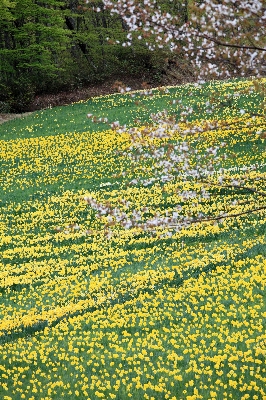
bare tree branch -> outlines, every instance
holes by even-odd
[[[239,44],[225,43],[212,37],[201,33],[197,33],[197,36],[208,40],[218,45],[219,46],[234,48],[250,50],[266,51],[266,48],[255,46],[247,46]]]

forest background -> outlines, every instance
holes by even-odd
[[[145,81],[154,86],[161,84],[166,76],[172,76],[175,83],[182,83],[193,79],[193,72],[182,54],[171,54],[166,48],[150,51],[145,44],[145,37],[141,40],[135,39],[132,46],[122,46],[128,33],[127,27],[119,15],[111,15],[109,11],[104,9],[103,3],[99,1],[89,2],[85,5],[83,0],[47,0],[43,1],[29,0],[2,0],[0,4],[0,113],[19,112],[24,112],[42,108],[43,103],[36,101],[36,97],[48,94],[54,94],[64,91],[74,91],[83,89],[92,84],[101,84],[111,78],[128,79],[136,78]],[[189,20],[189,7],[191,2],[180,0],[172,2],[165,0],[158,0],[161,9],[180,16],[180,25]]]

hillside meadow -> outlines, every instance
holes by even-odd
[[[145,399],[153,400],[248,399],[266,400],[266,308],[265,295],[266,273],[266,223],[265,204],[266,153],[263,133],[266,128],[265,118],[260,111],[261,98],[250,79],[155,89],[152,96],[139,92],[107,95],[70,105],[36,112],[24,118],[6,122],[0,126],[0,244],[1,248],[0,269],[0,398],[4,400]],[[184,185],[188,191],[197,184],[184,182],[178,176],[170,182],[141,185],[141,178],[152,177],[152,165],[134,165],[125,155],[130,144],[129,134],[117,132],[102,122],[93,123],[86,115],[91,114],[132,127],[151,123],[150,114],[166,109],[180,118],[179,100],[192,107],[187,122],[180,122],[180,129],[185,131],[190,123],[203,128],[206,120],[220,122],[222,128],[204,131],[201,140],[194,143],[203,151],[209,144],[225,142],[227,157],[221,162],[228,176],[239,182],[244,175],[253,190],[214,189],[212,198],[195,205],[193,198],[183,205],[185,213],[196,207],[204,214],[215,216],[225,212],[238,215],[232,218],[192,224],[179,230],[160,228],[145,232],[140,229],[124,229],[118,224],[107,230],[105,218],[99,219],[83,197],[90,196],[100,202],[123,209],[125,202],[138,209],[148,206],[151,213],[171,213],[180,202],[179,192]],[[173,143],[180,141],[180,131],[171,136]],[[140,183],[132,186],[133,179],[138,179]]]

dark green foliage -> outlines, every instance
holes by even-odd
[[[1,89],[0,100],[10,103],[10,110],[25,111],[31,103],[36,92],[41,89],[45,82],[53,79],[61,68],[58,58],[58,54],[67,48],[69,41],[64,28],[64,21],[59,8],[61,2],[50,0],[43,2],[37,2],[33,0],[17,0],[13,8],[9,8],[11,17],[7,18],[6,14],[0,17],[0,52],[1,60],[0,64],[1,78]]]
[[[116,42],[122,43],[126,40],[127,28],[119,16],[111,16],[109,11],[103,10],[103,4],[99,1],[87,3],[85,9],[83,0],[46,0],[42,1],[30,0],[2,0],[0,6],[0,112],[20,111],[28,111],[36,94],[57,92],[61,90],[70,90],[114,76],[145,76],[145,80],[150,80],[159,83],[165,70],[167,53],[163,50],[158,50],[151,52],[146,48],[145,43],[135,39],[131,47],[124,47]],[[179,1],[169,6],[168,2],[159,1],[163,9],[182,13],[182,19],[186,20],[186,10]],[[101,12],[96,12],[94,8],[98,8]]]

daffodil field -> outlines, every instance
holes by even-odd
[[[251,80],[233,80],[199,85],[190,84],[179,87],[160,88],[145,96],[140,92],[109,95],[70,105],[36,112],[24,118],[7,122],[0,126],[0,316],[0,400],[142,399],[159,400],[234,399],[266,399],[266,307],[265,296],[266,274],[266,224],[265,201],[266,157],[264,134],[266,127],[265,117],[260,112],[261,99]],[[207,215],[217,216],[224,212],[233,213],[234,217],[192,224],[180,230],[161,228],[145,231],[138,229],[125,229],[118,225],[106,229],[106,217],[99,219],[84,198],[90,196],[100,202],[124,209],[126,202],[139,209],[148,206],[151,211],[172,212],[179,201],[179,189],[184,184],[189,191],[197,184],[192,181],[191,186],[176,179],[169,182],[132,185],[131,181],[144,175],[152,177],[152,165],[133,165],[125,155],[130,141],[127,132],[119,133],[103,122],[105,118],[131,127],[149,122],[150,114],[166,108],[180,118],[179,99],[190,107],[188,120],[180,122],[180,129],[185,130],[190,123],[199,126],[212,119],[221,123],[221,128],[203,132],[202,149],[211,143],[224,141],[227,157],[221,162],[228,175],[238,181],[244,174],[252,190],[213,189],[213,197],[195,205],[193,198],[183,205],[185,212],[195,208]],[[89,113],[100,117],[95,123],[85,117]],[[173,143],[179,140],[180,131],[170,137]],[[265,78],[257,85],[265,85]]]

